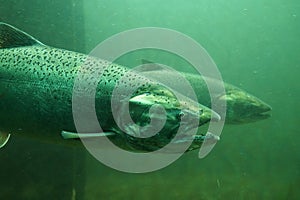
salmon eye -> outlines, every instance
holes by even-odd
[[[179,118],[185,117],[183,116],[185,115],[184,112],[181,111],[178,115]]]

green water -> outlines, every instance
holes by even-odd
[[[244,125],[225,125],[221,139],[210,154],[203,159],[198,159],[197,151],[186,154],[169,166],[161,170],[146,174],[128,174],[116,171],[101,164],[86,152],[68,147],[17,138],[12,138],[6,147],[0,151],[0,184],[1,188],[0,199],[72,199],[72,195],[78,199],[252,199],[300,199],[300,177],[299,132],[298,128],[300,108],[299,87],[298,78],[300,70],[300,2],[295,0],[244,1],[232,0],[227,1],[213,0],[167,1],[125,0],[104,1],[88,0],[82,1],[76,0],[16,1],[0,0],[0,20],[19,27],[49,45],[88,53],[100,42],[112,35],[128,29],[148,26],[170,28],[186,34],[201,44],[209,53],[216,63],[225,81],[236,85],[260,98],[272,106],[272,117],[266,120]],[[139,63],[137,56],[135,61],[127,60],[132,65]],[[151,59],[156,55],[149,53]]]

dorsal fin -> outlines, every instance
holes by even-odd
[[[160,64],[144,59],[141,60],[141,61],[144,66],[143,65],[142,69],[137,70],[140,71],[144,71],[142,72],[153,71],[164,70],[164,69]]]
[[[28,34],[8,24],[1,22],[0,23],[0,49],[3,48],[12,48],[24,46],[40,45],[44,45],[43,44]]]

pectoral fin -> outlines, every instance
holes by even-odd
[[[71,139],[88,138],[99,137],[115,135],[115,133],[114,132],[110,132],[94,133],[78,133],[74,132],[62,131],[61,134],[64,139]]]
[[[5,145],[8,141],[10,137],[10,134],[6,133],[0,132],[0,148],[4,147]]]

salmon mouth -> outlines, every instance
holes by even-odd
[[[272,109],[271,106],[270,106],[266,104],[265,104],[261,110],[259,111],[261,112],[257,112],[253,114],[253,118],[254,117],[262,119],[266,119],[270,117],[271,117],[271,113]]]
[[[252,122],[255,122],[261,120],[267,119],[271,117],[271,109],[272,111],[271,107],[267,107],[263,109],[258,112],[255,112],[248,116],[246,120],[245,118],[243,121],[240,121],[246,123]]]
[[[261,119],[266,119],[270,117],[271,117],[271,110],[270,110],[268,111],[267,111],[259,113],[254,114],[253,117],[255,117]]]

